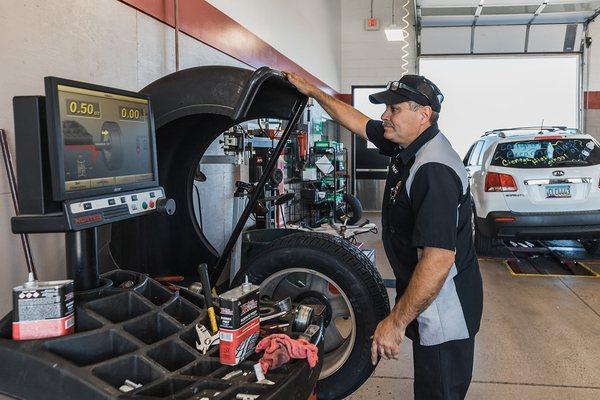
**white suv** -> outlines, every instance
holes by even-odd
[[[554,127],[534,128],[521,128],[501,129],[488,132],[472,145],[464,160],[469,175],[474,212],[475,246],[480,253],[491,250],[493,239],[580,239],[588,252],[593,253],[598,250],[600,235],[600,145],[592,136],[564,127]]]

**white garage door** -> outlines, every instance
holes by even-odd
[[[459,154],[463,157],[472,143],[485,132],[492,129],[525,126],[555,125],[578,128],[579,102],[579,55],[561,55],[559,56],[507,56],[421,57],[419,64],[419,73],[427,77],[436,83],[445,96],[439,123],[440,128],[448,137]]]

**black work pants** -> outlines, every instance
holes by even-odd
[[[414,372],[415,376],[414,385],[415,400],[461,400],[465,398],[472,376],[474,348],[474,337],[469,339],[452,341],[432,346],[423,346],[413,340]]]

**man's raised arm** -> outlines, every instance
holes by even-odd
[[[352,132],[366,139],[367,139],[366,130],[366,125],[370,118],[365,115],[351,106],[327,94],[301,77],[293,73],[287,72],[283,72],[290,83],[296,87],[299,91],[307,96],[314,98],[333,119]]]

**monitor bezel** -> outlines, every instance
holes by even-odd
[[[52,182],[52,190],[54,201],[61,201],[75,199],[80,199],[107,194],[112,194],[145,188],[155,187],[159,185],[156,143],[156,133],[150,96],[120,89],[50,76],[44,78],[47,128],[49,154]],[[62,85],[143,99],[148,100],[148,115],[151,158],[152,166],[153,180],[149,181],[131,183],[118,186],[111,186],[70,191],[65,190],[64,150],[62,130],[60,116],[58,93],[58,85]]]

